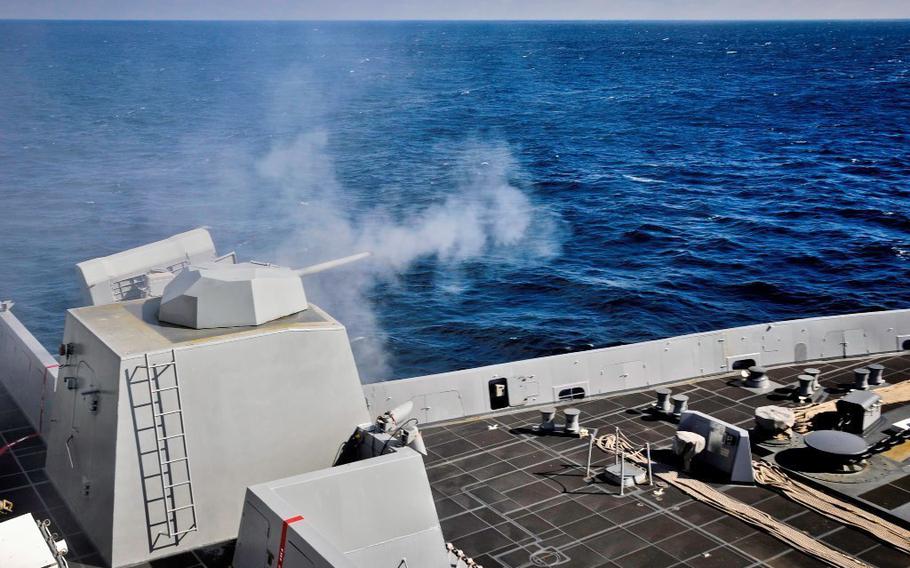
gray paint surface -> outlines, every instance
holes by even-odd
[[[682,413],[677,431],[692,432],[701,435],[705,440],[705,446],[703,451],[695,456],[695,460],[705,463],[728,475],[731,482],[753,484],[754,478],[749,434],[747,430],[720,420],[699,411],[687,411]]]
[[[210,263],[198,266],[190,266],[181,271],[164,289],[158,316],[159,320],[198,329],[258,325],[305,310],[308,305],[300,275],[287,268],[250,263],[228,264]]]
[[[208,231],[203,228],[197,228],[162,240],[107,256],[91,259],[76,264],[76,272],[84,304],[89,305],[97,305],[142,297],[140,289],[142,277],[152,270],[166,270],[177,273],[184,265],[215,260],[216,254],[214,244]]]
[[[444,542],[423,461],[419,454],[407,447],[390,453],[344,465],[250,487],[245,500],[243,518],[234,561],[235,568],[266,568],[269,554],[278,555],[283,520],[304,517],[288,526],[287,546],[296,547],[300,554],[299,558],[285,557],[284,568],[308,568],[312,566],[327,566],[359,568],[398,568],[406,557],[408,567],[441,568],[449,566]]]
[[[157,298],[69,310],[64,338],[77,347],[60,376],[78,376],[78,388],[70,391],[60,382],[53,400],[53,421],[47,436],[47,473],[72,511],[77,511],[84,529],[111,565],[124,566],[235,538],[245,489],[250,484],[331,466],[339,448],[357,425],[369,419],[345,329],[313,305],[307,314],[256,327],[197,331],[150,324],[141,314],[153,313]],[[161,482],[146,429],[151,423],[147,385],[140,384],[147,353],[153,364],[176,358],[198,528],[178,541],[158,537],[164,505],[151,503]],[[100,391],[97,412],[93,412],[86,391]],[[175,408],[172,403],[162,401],[162,411]]]
[[[910,335],[910,310],[888,311],[765,323],[614,347],[499,364],[420,377],[363,385],[372,414],[377,415],[410,400],[416,405],[414,414],[424,423],[490,412],[488,385],[490,380],[504,378],[508,379],[511,408],[557,401],[561,391],[577,387],[583,388],[587,396],[641,388],[727,372],[739,361],[751,360],[755,364],[767,366],[796,363],[800,361],[839,358],[897,351]]]
[[[49,389],[53,389],[57,378],[57,362],[18,319],[8,307],[0,307],[0,381],[13,397],[19,407],[26,415],[32,426],[39,432],[43,431],[45,411]]]

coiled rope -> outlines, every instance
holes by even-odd
[[[861,561],[828,547],[810,536],[741,501],[733,499],[698,480],[680,476],[677,472],[668,470],[654,473],[657,477],[679,489],[699,501],[708,504],[765,532],[791,546],[830,565],[843,568],[862,568],[868,566]],[[639,450],[634,452],[634,445],[620,433],[618,440],[616,434],[609,434],[598,438],[595,442],[598,447],[607,452],[623,451],[629,459],[641,464],[645,461]]]
[[[851,504],[819,491],[792,479],[778,467],[767,462],[752,461],[756,482],[779,491],[786,497],[825,516],[855,527],[905,552],[910,554],[910,532],[880,517]]]

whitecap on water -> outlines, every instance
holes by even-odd
[[[643,183],[665,183],[664,181],[655,179],[624,174],[623,177],[632,181]]]
[[[440,286],[440,290],[445,293],[451,295],[459,295],[463,293],[466,288],[464,285],[454,284],[448,284]]]

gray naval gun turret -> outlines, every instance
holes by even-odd
[[[47,474],[107,563],[115,568],[134,564],[229,540],[237,535],[245,489],[251,485],[331,467],[353,427],[370,420],[345,327],[306,299],[302,277],[365,257],[358,255],[298,270],[268,264],[232,263],[233,255],[216,256],[213,249],[189,251],[179,235],[168,240],[79,264],[87,299],[99,305],[71,309],[67,313],[57,385],[48,395]],[[183,234],[193,243],[211,242],[204,228]]]
[[[257,325],[307,309],[308,305],[301,277],[323,271],[365,258],[370,254],[362,253],[297,270],[268,264],[249,262],[234,264],[206,263],[184,269],[164,288],[158,315],[159,320],[196,329],[202,329]]]
[[[302,280],[296,272],[287,268],[249,263],[228,265],[212,265],[192,266],[182,271],[166,286],[161,301],[158,318],[162,321],[197,329],[219,328],[262,324],[284,316],[304,310],[308,307]]]

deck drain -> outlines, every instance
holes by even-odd
[[[562,565],[570,561],[569,557],[552,547],[547,547],[530,554],[530,560],[532,565],[542,567],[549,567]]]

